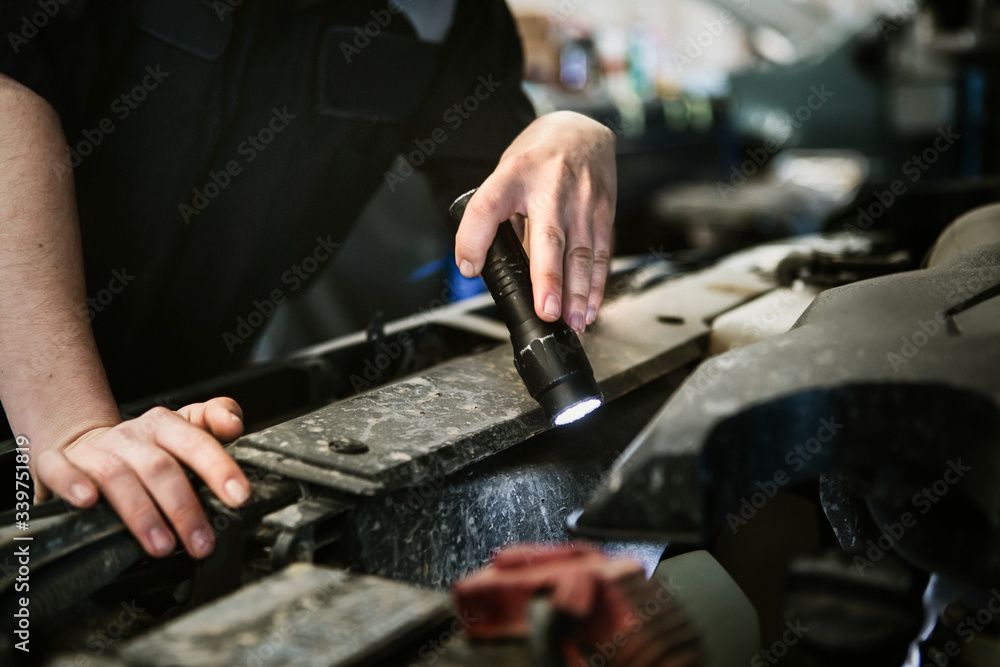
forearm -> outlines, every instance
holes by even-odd
[[[72,174],[58,167],[65,164],[66,144],[56,113],[46,102],[18,84],[0,75],[0,397],[14,433],[27,435],[36,447],[60,445],[93,428],[121,422],[94,340],[85,303],[83,261]]]

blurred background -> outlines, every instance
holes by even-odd
[[[525,86],[539,114],[565,108],[605,122],[618,136],[619,204],[616,227],[616,255],[675,255],[696,263],[768,239],[823,230],[851,231],[868,243],[893,235],[915,249],[926,247],[944,223],[973,206],[997,199],[997,94],[993,84],[1000,4],[987,0],[509,0],[525,49]],[[334,265],[305,299],[281,312],[257,350],[257,358],[268,358],[368,326],[377,313],[389,320],[478,292],[482,285],[464,280],[454,269],[449,229],[422,179],[411,178],[392,195],[374,198]]]

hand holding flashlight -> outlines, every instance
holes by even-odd
[[[515,366],[531,396],[540,403],[550,423],[556,427],[578,420],[601,405],[604,399],[594,377],[592,368],[576,333],[564,321],[547,322],[536,316],[527,255],[511,224],[508,220],[500,224],[487,253],[482,275],[511,334]],[[460,223],[468,203],[474,194],[474,190],[459,197],[450,208],[450,213],[456,224]]]
[[[456,261],[464,276],[471,277],[480,273],[486,261],[486,252],[495,236],[498,221],[511,220],[519,234],[524,224],[525,243],[531,250],[530,271],[536,315],[546,322],[562,318],[579,334],[596,319],[602,300],[610,258],[611,232],[616,200],[615,135],[606,126],[573,112],[553,112],[534,120],[507,148],[492,175],[482,183],[470,204],[456,238]]]

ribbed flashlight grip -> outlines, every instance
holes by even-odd
[[[514,331],[524,322],[535,318],[528,257],[510,222],[506,221],[499,225],[496,235],[487,253],[486,261],[481,274],[497,305],[501,317],[510,331]],[[451,216],[456,225],[460,224],[469,201],[475,190],[463,194],[453,203],[449,210]]]
[[[497,234],[488,252],[482,275],[498,307],[501,317],[511,331],[524,322],[534,317],[533,297],[528,258],[510,222],[505,222],[498,226]]]

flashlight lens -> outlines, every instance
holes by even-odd
[[[598,408],[602,403],[601,399],[597,398],[591,398],[569,407],[557,415],[554,420],[554,425],[559,426],[571,423],[577,421]]]

